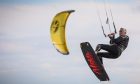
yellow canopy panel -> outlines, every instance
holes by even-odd
[[[69,53],[66,43],[65,34],[65,28],[67,20],[69,16],[73,11],[74,13],[74,10],[67,10],[69,11],[64,11],[57,14],[56,15],[53,19],[50,30],[52,42],[56,49],[61,53],[65,55],[68,55]]]

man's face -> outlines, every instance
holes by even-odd
[[[125,36],[126,35],[126,31],[124,29],[120,29],[119,34],[121,36]]]

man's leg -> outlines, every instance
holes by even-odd
[[[107,52],[98,52],[97,55],[99,58],[102,64],[103,64],[103,56],[105,58],[109,58],[114,59],[117,57],[112,54]]]
[[[110,53],[114,53],[115,54],[117,50],[117,47],[114,45],[102,44],[98,44],[95,50],[97,52],[98,52],[102,49],[108,51]]]
[[[106,58],[112,58],[113,60],[114,56],[114,55],[108,52],[99,52],[96,54],[100,57],[99,58],[103,57]]]

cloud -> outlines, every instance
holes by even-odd
[[[139,12],[140,10],[140,1],[138,0],[131,0],[132,3],[130,5],[133,11],[135,12]]]

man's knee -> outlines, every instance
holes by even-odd
[[[97,51],[97,52],[101,50],[101,44],[98,44],[96,47],[95,51]]]

